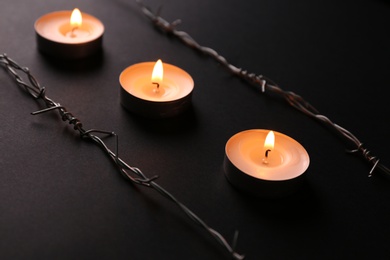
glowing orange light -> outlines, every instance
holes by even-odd
[[[275,140],[275,136],[273,131],[271,131],[267,134],[264,144],[264,149],[267,150],[272,150],[274,147]]]
[[[163,65],[161,60],[159,59],[154,66],[151,79],[152,81],[153,82],[158,83],[160,84],[163,80]]]
[[[70,23],[72,27],[80,27],[82,24],[82,16],[80,10],[77,8],[75,8],[72,12],[70,19]]]

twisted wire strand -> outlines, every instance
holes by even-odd
[[[78,131],[81,137],[92,141],[102,149],[115,165],[124,178],[135,184],[145,186],[153,189],[177,205],[194,223],[203,228],[226,250],[233,259],[244,259],[243,255],[238,254],[235,250],[234,246],[230,246],[222,235],[210,227],[200,218],[170,193],[154,181],[158,178],[158,176],[148,177],[138,168],[130,166],[119,157],[118,135],[113,132],[95,129],[85,130],[80,120],[78,119],[63,106],[62,106],[46,96],[45,88],[41,86],[31,73],[27,67],[21,67],[14,61],[5,54],[0,55],[0,64],[3,64],[8,72],[13,76],[17,84],[30,94],[34,99],[41,100],[45,103],[46,108],[31,113],[32,115],[36,115],[56,110],[58,111],[63,121],[66,121],[73,126],[74,130]],[[102,139],[97,134],[102,134],[116,137],[115,152],[111,151]],[[30,84],[26,83],[18,74],[16,70],[21,71],[26,74]],[[234,237],[233,245],[236,245],[237,233]]]
[[[390,169],[379,162],[379,158],[371,154],[371,153],[356,136],[346,129],[333,122],[327,117],[321,114],[309,103],[300,96],[290,91],[286,91],[282,89],[275,83],[262,75],[258,75],[254,73],[250,73],[229,63],[225,57],[221,56],[218,52],[211,48],[201,45],[197,42],[186,32],[177,30],[176,26],[181,23],[181,20],[177,20],[171,23],[165,20],[157,13],[153,13],[150,8],[143,4],[141,0],[136,0],[145,16],[151,20],[156,27],[166,34],[175,36],[187,46],[205,55],[210,57],[220,64],[232,74],[246,81],[254,86],[260,87],[262,93],[266,92],[271,92],[285,99],[291,106],[305,114],[321,122],[331,128],[335,130],[348,141],[352,142],[356,149],[346,151],[352,153],[360,153],[372,166],[368,176],[371,177],[375,169],[379,169],[385,176],[390,177]]]

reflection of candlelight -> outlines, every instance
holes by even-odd
[[[263,163],[266,164],[268,164],[268,160],[269,152],[270,152],[274,149],[275,137],[274,133],[275,132],[271,131],[267,134],[264,144],[265,156],[263,159]]]

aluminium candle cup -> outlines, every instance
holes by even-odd
[[[192,91],[194,87],[194,82],[191,76],[183,70],[173,65],[165,63],[163,64],[164,68],[163,82],[161,84],[159,94],[155,94],[152,90],[156,86],[152,83],[151,76],[155,62],[143,62],[128,67],[121,73],[119,79],[121,87],[120,95],[121,103],[128,111],[141,116],[149,118],[170,118],[181,114],[188,110],[191,106]]]
[[[309,156],[303,146],[293,139],[281,133],[274,131],[275,135],[275,147],[269,154],[270,161],[268,165],[263,162],[264,156],[264,141],[269,130],[257,129],[253,129],[240,132],[231,137],[226,144],[223,166],[226,178],[232,185],[240,190],[259,197],[274,198],[284,197],[294,193],[301,187],[304,182],[304,173],[310,164]]]
[[[38,51],[53,57],[67,60],[84,58],[92,55],[101,50],[102,46],[104,27],[101,21],[93,16],[86,13],[82,13],[82,25],[76,29],[73,37],[69,36],[73,29],[70,23],[70,19],[72,11],[59,11],[46,14],[37,19],[35,23],[35,27]]]

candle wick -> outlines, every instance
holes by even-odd
[[[158,90],[160,85],[160,84],[156,82],[152,82],[152,84],[155,84],[157,88]]]
[[[264,160],[262,160],[264,164],[268,164],[268,159],[267,161],[268,155],[268,153],[272,151],[269,149],[268,148],[265,152],[265,158],[262,159]]]
[[[78,26],[76,26],[72,28],[70,36],[73,38],[74,38],[78,35],[75,34],[75,30],[79,29],[78,28]]]

